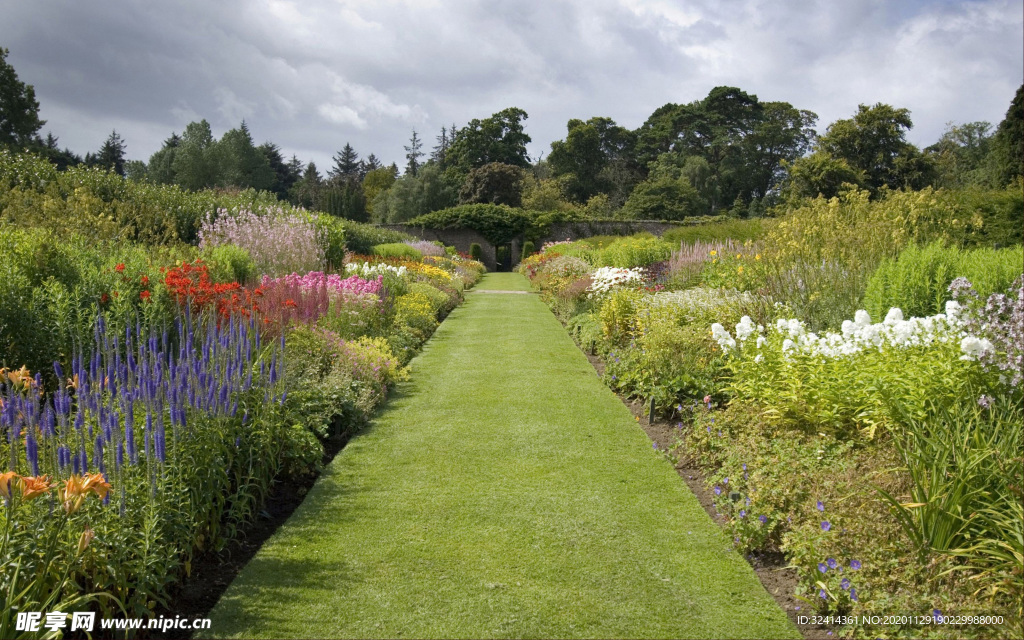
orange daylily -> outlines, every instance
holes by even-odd
[[[92,491],[101,499],[105,498],[112,486],[107,482],[102,473],[92,474],[87,473],[84,477],[83,491],[86,492]]]
[[[34,477],[22,477],[20,480],[22,495],[25,500],[30,500],[46,493],[57,484],[50,482],[50,477],[46,475]]]
[[[101,473],[87,474],[83,476],[72,475],[66,482],[61,492],[61,497],[65,510],[70,514],[78,510],[89,492],[95,493],[101,499],[106,497],[111,487]]]
[[[11,486],[16,479],[20,477],[16,472],[8,471],[9,472],[0,473],[0,497],[9,500],[11,496]]]

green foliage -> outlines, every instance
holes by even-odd
[[[915,316],[923,317],[943,312],[945,302],[950,299],[949,285],[956,277],[966,277],[982,297],[1006,290],[1024,269],[1024,253],[1020,247],[999,250],[989,249],[962,250],[933,243],[926,246],[910,245],[895,259],[885,259],[868,281],[863,307],[875,318],[882,318],[891,307],[900,308],[906,317]]]
[[[654,263],[666,260],[671,256],[672,246],[649,234],[638,234],[638,235],[621,238],[611,243],[594,253],[591,258],[592,264],[597,267],[608,266],[623,268],[646,267]]]
[[[864,177],[865,185],[874,192],[884,186],[893,189],[907,188],[919,189],[931,183],[934,173],[934,168],[930,160],[905,139],[906,133],[912,126],[909,110],[880,103],[870,107],[860,104],[854,118],[834,121],[818,141],[817,150],[829,154],[832,158],[844,161],[856,172],[860,172]]]
[[[479,243],[471,243],[469,252],[471,259],[478,261],[482,261],[483,257],[482,248]]]
[[[1024,84],[1017,91],[1007,111],[1005,118],[999,125],[991,141],[991,151],[988,159],[990,180],[993,186],[999,187],[1013,184],[1024,177]]]
[[[433,212],[413,219],[410,224],[429,228],[442,229],[458,227],[475,230],[491,243],[497,246],[507,243],[527,230],[535,218],[527,212],[503,205],[475,204],[460,206]]]
[[[461,129],[447,150],[446,161],[452,171],[464,176],[472,170],[493,162],[497,162],[526,168],[529,164],[526,146],[532,139],[524,133],[522,121],[528,118],[526,111],[513,107],[501,111],[483,120],[474,119]]]
[[[503,205],[514,207],[520,207],[522,203],[524,173],[519,167],[498,162],[492,162],[470,171],[462,185],[459,194],[459,204],[473,204],[477,203]]]
[[[35,98],[34,87],[20,81],[14,69],[6,60],[10,50],[0,47],[0,148],[6,147],[14,149],[22,148],[31,144],[36,134],[46,122],[38,118],[39,104]]]
[[[371,254],[375,245],[401,242],[414,239],[411,235],[397,231],[386,229],[373,225],[344,220],[339,222],[343,227],[345,235],[345,240],[348,250],[356,253],[366,255]]]
[[[400,243],[390,243],[375,245],[372,250],[373,255],[389,258],[407,259],[417,261],[422,260],[423,254],[415,248],[407,244],[399,242]]]
[[[845,158],[837,158],[826,152],[819,150],[808,156],[797,159],[787,167],[789,175],[788,191],[791,196],[799,198],[812,198],[820,196],[830,198],[838,196],[840,192],[851,187],[862,188],[866,183],[866,176],[863,170],[855,169]]]
[[[233,244],[224,244],[207,248],[200,253],[200,257],[207,262],[211,279],[215,282],[224,283],[238,282],[244,284],[254,282],[259,275],[256,270],[256,266],[252,258],[246,250]]]
[[[525,241],[522,246],[520,260],[524,260],[531,255],[536,252],[535,244],[531,241]]]
[[[730,220],[722,222],[689,226],[682,226],[670,229],[661,235],[662,240],[676,247],[682,244],[692,245],[698,242],[709,242],[730,240],[740,243],[757,240],[763,235],[763,223],[759,218],[749,220]]]
[[[682,176],[676,177],[665,175],[642,182],[636,186],[622,208],[621,215],[626,218],[646,220],[680,220],[706,212],[706,204],[687,178]]]

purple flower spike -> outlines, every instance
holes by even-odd
[[[829,521],[822,521],[821,524],[821,529],[824,531],[830,531],[831,527],[831,525]]]

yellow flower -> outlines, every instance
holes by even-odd
[[[739,274],[742,274],[744,269],[745,268],[741,265],[740,265],[737,270],[738,275]]]
[[[710,253],[711,256],[716,256],[717,254],[717,250],[711,250]]]
[[[738,259],[742,258],[742,254],[738,253],[736,255],[737,260]]]
[[[755,255],[755,260],[760,260],[761,258],[761,253],[760,255],[759,253]]]

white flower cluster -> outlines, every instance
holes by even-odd
[[[391,273],[403,278],[407,272],[406,266],[395,266],[384,263],[371,264],[365,261],[360,263],[349,263],[345,265],[345,269],[346,275],[357,275],[365,278]]]
[[[841,333],[827,332],[821,336],[806,330],[804,323],[797,319],[777,319],[774,330],[784,337],[781,348],[785,356],[795,353],[832,358],[852,355],[870,349],[900,348],[931,345],[959,340],[962,353],[961,360],[976,360],[995,349],[988,340],[965,334],[958,316],[961,306],[953,300],[946,303],[946,313],[922,318],[914,317],[906,321],[900,308],[891,308],[882,323],[872,323],[868,311],[857,310],[854,320],[843,321]],[[766,342],[763,326],[754,327],[749,317],[745,316],[736,327],[736,339],[720,324],[716,323],[711,326],[712,336],[726,353],[756,335],[756,348],[760,349]],[[761,361],[759,354],[754,361]]]
[[[631,284],[639,284],[644,280],[645,272],[643,268],[634,268],[630,269],[611,267],[601,267],[592,274],[592,283],[588,290],[588,297],[598,297],[607,293],[616,287]]]

